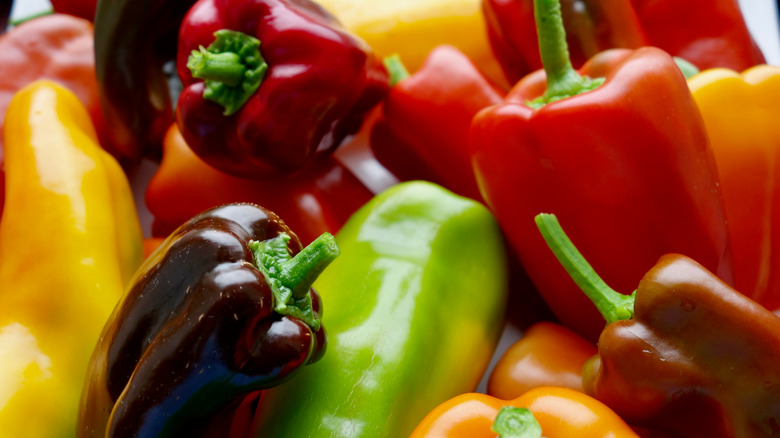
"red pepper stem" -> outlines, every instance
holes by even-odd
[[[542,438],[542,430],[541,426],[535,418],[532,412],[528,409],[508,406],[504,406],[500,410],[494,422],[491,427],[491,430],[499,435],[499,438]]]
[[[594,89],[603,83],[603,78],[592,79],[579,75],[572,65],[568,48],[559,0],[534,0],[534,9],[541,61],[547,77],[547,88],[543,96],[528,104],[533,108],[538,108],[548,103],[576,95]]]
[[[334,237],[329,233],[324,233],[293,257],[289,255],[288,244],[290,237],[287,233],[282,233],[274,238],[260,242],[251,240],[247,245],[252,252],[255,265],[264,276],[274,296],[275,302],[275,311],[280,314],[298,317],[316,330],[321,323],[313,313],[310,289],[315,280],[323,271],[340,253]]]
[[[564,231],[555,215],[542,213],[535,217],[535,221],[545,241],[563,267],[577,285],[595,305],[608,324],[614,322],[631,318],[634,312],[635,291],[630,295],[621,294],[608,286],[577,249]]]

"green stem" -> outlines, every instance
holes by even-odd
[[[238,54],[230,52],[216,53],[209,52],[201,46],[199,51],[193,51],[188,61],[187,66],[191,71],[194,77],[202,79],[224,83],[232,87],[238,85],[244,77],[246,70],[246,66],[241,62],[241,58]]]
[[[389,74],[389,84],[392,88],[395,84],[409,76],[408,70],[405,67],[400,58],[399,54],[394,54],[384,58],[383,62]]]
[[[576,284],[594,304],[608,324],[613,322],[632,318],[636,291],[630,295],[621,294],[608,286],[598,275],[592,267],[577,249],[563,230],[556,216],[552,214],[542,214],[535,216],[535,221],[544,239],[558,260]]]
[[[505,406],[500,409],[491,429],[492,431],[498,434],[500,438],[541,438],[542,434],[542,430],[540,425],[533,415],[531,411],[526,408],[521,408]]]
[[[225,107],[224,115],[229,116],[239,110],[257,90],[262,82],[268,67],[259,50],[260,43],[258,39],[243,33],[226,29],[222,29],[214,33],[215,41],[206,48],[200,47],[200,50],[193,50],[187,62],[187,67],[195,78],[203,79],[205,84],[203,97]]]
[[[280,314],[298,317],[317,330],[320,323],[313,314],[310,289],[315,280],[340,253],[334,237],[329,233],[324,233],[292,258],[288,250],[289,235],[284,232],[273,238],[265,241],[251,241],[247,244],[253,254],[255,265],[263,274],[274,295],[275,301],[275,310]]]
[[[572,66],[566,38],[566,33],[562,17],[560,0],[534,0],[534,11],[536,23],[540,55],[547,78],[547,88],[543,96],[528,103],[533,108],[539,108],[548,103],[586,92],[596,88],[604,82],[604,78],[591,79],[580,75]]]

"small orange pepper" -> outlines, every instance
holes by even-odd
[[[534,324],[525,331],[522,338],[509,347],[496,364],[489,378],[487,389],[488,395],[507,400],[517,397],[531,389],[542,386],[559,386],[583,392],[582,369],[586,361],[597,353],[597,347],[571,330],[559,324],[544,321]]]
[[[502,400],[482,393],[471,393],[463,394],[449,400],[438,406],[426,416],[413,432],[410,438],[494,438],[500,435],[492,430],[493,423],[502,407],[511,407],[526,408],[531,411],[541,427],[541,434],[547,438],[607,438],[638,438],[637,434],[615,413],[605,405],[593,398],[580,392],[566,388],[549,386],[535,388],[512,400]]]

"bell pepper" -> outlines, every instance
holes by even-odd
[[[7,29],[12,7],[13,1],[11,0],[4,0],[0,2],[0,34],[4,33]]]
[[[775,268],[780,260],[780,241],[775,224],[780,221],[780,152],[780,133],[776,128],[780,115],[780,67],[762,65],[747,70],[740,74],[732,70],[722,69],[707,70],[691,78],[688,83],[701,112],[714,153],[733,247],[735,268],[735,289],[772,310],[780,310],[780,278],[775,273]]]
[[[765,62],[763,55],[751,36],[742,14],[737,0],[688,0],[684,2],[673,0],[586,0],[582,1],[562,0],[564,22],[567,30],[567,40],[572,51],[572,61],[576,68],[601,51],[611,48],[638,48],[644,46],[656,46],[675,56],[691,62],[700,69],[724,67],[740,71]],[[541,66],[535,31],[533,0],[486,0],[483,4],[487,21],[487,29],[492,47],[508,79],[513,83]]]
[[[420,69],[433,49],[441,45],[450,45],[455,47],[473,62],[485,76],[502,88],[509,88],[487,38],[485,19],[480,6],[481,0],[402,0],[390,2],[355,0],[320,0],[317,2],[330,11],[343,23],[346,28],[360,37],[369,44],[377,55],[384,58],[397,54],[405,66],[413,73]]]
[[[257,415],[255,436],[280,437],[310,436],[395,437],[407,436],[432,408],[455,395],[475,389],[487,367],[502,330],[506,291],[506,273],[503,241],[497,224],[484,206],[472,200],[458,196],[432,183],[416,181],[402,183],[384,191],[353,215],[335,237],[343,253],[314,284],[328,308],[322,322],[328,327],[328,352],[316,366],[308,367],[290,381],[266,392]]]
[[[378,161],[401,180],[421,179],[437,183],[460,195],[482,201],[472,168],[468,145],[468,130],[471,120],[481,109],[501,102],[504,94],[489,82],[466,55],[454,47],[445,45],[435,48],[418,71],[411,76],[400,74],[381,106],[381,115],[373,127],[370,139],[370,145]]]
[[[235,1],[199,0],[186,15],[180,27],[177,66],[184,88],[179,98],[176,113],[181,132],[191,149],[208,164],[227,173],[248,178],[262,179],[299,170],[317,156],[331,152],[360,128],[366,113],[384,97],[388,88],[388,76],[383,64],[363,41],[350,34],[326,11],[314,3],[287,0]]]
[[[91,353],[102,327],[140,263],[142,234],[129,185],[121,167],[99,145],[87,111],[75,95],[60,85],[50,81],[37,81],[26,86],[15,95],[6,111],[5,128],[6,209],[0,224],[0,359],[3,371],[0,380],[0,428],[4,437],[74,437],[80,391]]]
[[[164,140],[162,162],[149,182],[146,191],[146,205],[154,217],[153,232],[157,235],[166,236],[176,228],[200,212],[223,204],[235,202],[251,202],[262,205],[283,217],[305,245],[324,232],[335,233],[357,209],[370,200],[373,195],[353,174],[331,156],[319,157],[310,169],[293,177],[276,180],[258,181],[235,177],[221,172],[209,166],[194,154],[183,139],[177,126],[172,124]]]
[[[94,56],[99,95],[105,118],[111,127],[112,140],[122,156],[131,161],[146,157],[158,158],[161,152],[161,141],[167,129],[175,120],[170,96],[176,90],[175,86],[169,87],[169,77],[175,77],[176,44],[179,28],[183,18],[195,0],[112,0],[98,2],[94,23]]]
[[[583,377],[586,392],[603,402],[630,423],[666,431],[675,436],[746,437],[769,436],[780,432],[780,373],[776,366],[780,358],[780,319],[761,305],[739,293],[691,258],[678,254],[666,254],[644,275],[633,293],[626,295],[610,288],[577,250],[553,215],[539,215],[535,220],[550,247],[574,280],[595,305],[607,323],[599,338],[597,355],[585,365]]]
[[[560,387],[546,386],[533,389],[514,399],[504,400],[480,393],[461,394],[439,405],[427,415],[409,438],[508,438],[517,437],[530,438],[574,438],[638,438],[637,434],[614,412],[599,401],[580,392]]]
[[[569,228],[570,235],[578,240],[581,251],[612,285],[626,291],[659,256],[673,251],[691,255],[726,281],[732,282],[732,264],[728,232],[713,157],[700,114],[683,75],[669,55],[657,48],[615,49],[597,55],[577,72],[572,68],[566,54],[561,18],[544,22],[558,25],[539,29],[553,33],[540,39],[545,68],[521,80],[501,104],[481,111],[472,122],[470,133],[473,162],[480,189],[534,284],[562,323],[593,342],[598,336],[603,322],[549,252],[532,223],[539,210],[555,213]],[[557,13],[557,0],[537,2],[547,15]],[[615,252],[622,254],[620,264],[613,263]]]
[[[85,19],[91,22],[94,20],[98,0],[50,0],[53,10],[58,13],[67,14]]]
[[[53,14],[26,21],[0,36],[0,59],[4,67],[4,73],[0,82],[0,131],[2,129],[5,112],[14,94],[26,85],[38,79],[48,79],[56,81],[76,93],[81,102],[86,106],[98,135],[100,143],[106,150],[117,155],[111,144],[108,127],[102,115],[97,90],[97,84],[94,71],[93,34],[92,24],[79,18],[61,14]],[[3,141],[0,137],[0,169],[3,161]],[[4,186],[2,169],[0,171],[0,189]],[[2,210],[3,192],[0,190],[0,214]]]
[[[582,368],[587,361],[597,353],[596,346],[562,325],[544,320],[533,325],[523,332],[522,337],[510,346],[499,358],[490,374],[487,386],[487,394],[505,400],[515,398],[534,388],[545,386],[564,387],[583,392],[582,379]]]
[[[601,0],[562,0],[561,5],[562,15],[566,30],[566,41],[569,48],[572,64],[578,68],[594,55],[611,48],[637,48],[647,44],[647,38],[640,26],[638,18],[630,0],[612,0],[608,2]],[[542,68],[534,14],[533,0],[483,0],[482,5],[487,24],[486,29],[490,44],[509,82],[513,85],[527,74]]]
[[[277,215],[257,205],[243,203],[220,206],[196,216],[173,233],[141,266],[131,286],[106,324],[90,363],[79,413],[78,437],[170,437],[193,436],[223,407],[255,390],[274,386],[289,378],[304,365],[315,362],[324,352],[326,338],[321,319],[321,303],[311,284],[340,252],[331,234],[325,234],[303,249],[297,237]]]

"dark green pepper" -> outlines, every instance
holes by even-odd
[[[487,367],[503,328],[507,286],[505,249],[501,233],[492,216],[483,205],[426,182],[407,182],[393,187],[378,195],[350,218],[335,238],[343,253],[319,278],[314,285],[328,307],[322,321],[328,328],[328,352],[321,361],[302,370],[293,380],[267,392],[258,411],[256,437],[407,437],[429,411],[442,402],[461,393],[474,391]]]

